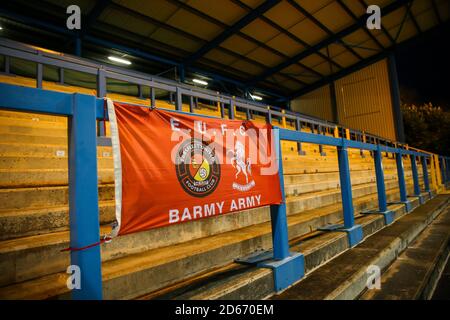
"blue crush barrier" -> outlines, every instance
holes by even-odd
[[[69,182],[70,248],[90,247],[86,250],[71,250],[71,264],[80,266],[81,288],[72,290],[72,298],[77,299],[102,299],[102,284],[100,246],[88,246],[99,241],[99,220],[96,143],[96,120],[104,120],[104,99],[76,93],[70,94],[5,84],[0,84],[0,108],[12,110],[66,116],[69,120]],[[281,141],[293,141],[299,143],[310,143],[320,145],[333,146],[337,148],[342,197],[344,225],[327,226],[324,230],[346,232],[350,247],[358,244],[363,238],[363,233],[360,225],[355,224],[348,154],[348,148],[372,151],[376,173],[379,210],[371,213],[383,214],[387,224],[392,222],[393,216],[387,206],[382,163],[382,152],[394,153],[396,157],[401,203],[408,207],[403,165],[403,156],[409,156],[413,162],[414,196],[420,195],[416,162],[417,157],[421,159],[425,192],[431,193],[428,177],[427,160],[431,154],[393,147],[311,133],[290,130],[275,127],[274,133],[281,187],[283,191],[283,202],[279,205],[271,205],[271,212],[273,250],[258,255],[236,260],[240,262],[255,264],[260,267],[272,268],[274,276],[275,290],[279,291],[291,285],[303,277],[305,271],[303,254],[289,251],[288,233],[281,148]],[[440,157],[444,184],[448,183],[449,171],[449,157]]]

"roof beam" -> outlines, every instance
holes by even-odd
[[[349,74],[359,70],[386,57],[389,53],[387,51],[383,51],[373,56],[363,60],[350,67],[351,68],[344,69],[340,71],[314,83],[306,88],[301,89],[290,97],[288,99],[293,99],[303,95],[331,82],[339,79]]]
[[[310,86],[303,88],[295,93],[288,97],[290,100],[305,94],[314,90],[320,87],[345,76],[353,72],[357,71],[386,57],[393,53],[396,48],[399,44],[393,44],[385,50],[358,63],[333,75],[329,76],[325,79],[319,81],[310,85]],[[415,41],[416,37],[413,37],[405,41],[400,44],[402,46],[407,46]],[[425,32],[428,34],[431,34],[431,32],[440,26],[435,26]],[[447,27],[450,27],[450,21],[443,24]]]
[[[407,11],[415,27],[419,34],[423,33],[422,32],[422,28],[421,30],[420,26],[415,18],[413,13],[412,12],[412,8],[414,0],[411,0],[411,3]]]
[[[383,32],[390,41],[392,45],[396,44],[396,41],[394,39],[383,25],[384,24],[381,24],[381,28]],[[359,0],[359,2],[363,7],[365,10],[366,11],[368,7],[368,4],[363,0]]]
[[[439,24],[443,23],[442,22],[442,19],[439,13],[439,11],[435,0],[430,1],[432,2],[432,6],[435,14],[438,20]]]
[[[182,2],[178,0],[168,0],[173,3],[179,7],[200,17],[218,26],[223,28],[227,28],[228,26],[222,22]],[[289,56],[263,43],[258,40],[239,31],[235,33],[245,39],[285,59]],[[302,63],[298,62],[297,64],[301,67],[307,70],[318,77],[322,79],[323,75],[315,70],[310,68]],[[249,10],[253,9],[243,4],[242,8]],[[265,21],[266,18],[263,15],[259,18]],[[235,0],[231,1],[236,2]]]
[[[208,52],[218,46],[224,41],[247,25],[249,24],[280,2],[280,0],[268,0],[256,8],[246,15],[233,25],[229,27],[224,31],[216,37],[184,60],[183,64],[187,65],[191,64]]]
[[[82,32],[80,33],[84,34],[89,31],[89,29],[96,21],[112,1],[110,0],[98,0],[95,5],[88,15],[86,25],[82,27]]]
[[[358,19],[358,18],[348,6],[341,0],[337,0],[337,3],[341,6],[339,7],[343,8],[346,13],[355,21],[359,20]],[[368,36],[375,42],[380,49],[384,50],[384,47],[378,40],[367,28],[363,28],[363,29]]]
[[[323,24],[305,9],[296,2],[293,0],[288,0],[289,4],[292,6],[310,20],[317,26],[330,36],[334,36],[334,33]],[[350,47],[343,42],[341,40],[339,43],[341,44],[357,58],[362,61],[363,57]]]
[[[133,17],[135,17],[141,20],[157,26],[164,29],[180,35],[186,38],[202,44],[205,46],[209,45],[211,43],[201,38],[187,32],[183,30],[167,24],[148,16],[136,11],[113,2],[111,3],[111,7],[116,9]],[[238,59],[243,60],[249,63],[259,67],[263,69],[267,69],[267,66],[259,62],[237,53],[233,51],[223,47],[219,47],[220,50]],[[307,85],[304,81],[298,79],[290,76],[282,74],[285,78],[295,82],[302,85]],[[183,61],[182,64],[186,67],[189,65]]]
[[[162,57],[136,48],[123,45],[94,36],[86,35],[85,37],[87,42],[95,43],[102,46],[126,52],[134,56],[171,65],[179,65],[179,62],[166,57]],[[0,7],[0,14],[4,17],[11,20],[23,23],[29,26],[37,27],[40,30],[45,30],[68,37],[72,37],[73,33],[69,30],[60,26],[14,12],[4,8]],[[201,68],[191,68],[197,72],[211,76],[226,82],[243,87],[247,85],[241,81],[226,76],[216,75],[209,71],[204,70]],[[284,100],[285,95],[281,91],[274,92],[269,89],[259,88],[254,88],[259,91]]]
[[[249,80],[249,85],[251,86],[276,73],[279,72],[287,67],[317,51],[321,50],[323,48],[352,33],[365,26],[367,17],[367,14],[365,14],[354,24],[344,29],[330,37],[320,42],[309,49],[303,51],[295,55],[289,59],[285,61],[274,67],[267,70],[261,74]],[[398,9],[410,1],[408,0],[397,0],[385,6],[382,10],[383,15],[386,15]]]
[[[308,48],[312,47],[306,42],[279,25],[270,19],[263,15],[259,18],[271,26],[287,36],[296,42],[307,48]],[[318,55],[325,60],[326,60],[338,68],[340,69],[344,68],[342,66],[325,55],[320,52],[317,52]],[[248,10],[252,10],[252,8],[247,5],[239,0],[230,0],[235,3],[241,7]],[[317,71],[313,70],[307,70],[309,71],[317,74]],[[305,68],[308,69],[308,67]]]

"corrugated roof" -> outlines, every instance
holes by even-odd
[[[436,26],[449,20],[449,0],[373,0],[369,3],[379,5],[382,9],[382,30],[367,30],[365,25],[368,2],[364,0],[219,0],[212,1],[198,0],[101,0],[97,1],[51,0],[17,0],[0,6],[7,6],[0,14],[9,19],[14,19],[13,11],[18,10],[20,14],[38,16],[55,24],[66,20],[65,8],[71,4],[79,4],[84,16],[82,30],[82,36],[93,34],[97,37],[114,40],[118,44],[128,44],[143,51],[168,57],[185,65],[187,72],[193,67],[215,72],[236,79],[253,87],[267,88],[284,96],[292,96],[299,92],[305,92],[328,77],[388,50],[397,44],[414,37]]]

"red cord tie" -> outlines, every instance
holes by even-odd
[[[83,247],[75,248],[70,247],[60,250],[60,252],[73,251],[80,251],[84,250],[106,243],[110,242],[113,239],[110,237],[105,236],[104,238],[97,242]]]

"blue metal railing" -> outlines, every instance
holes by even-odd
[[[0,84],[0,108],[22,111],[67,116],[69,121],[69,207],[70,229],[70,247],[77,248],[88,246],[99,241],[99,221],[96,136],[96,119],[104,119],[104,100],[95,97],[77,93],[71,94],[5,84]],[[271,206],[273,250],[269,255],[269,260],[261,261],[254,259],[258,266],[271,268],[274,272],[275,291],[283,289],[300,279],[304,274],[304,258],[302,254],[289,252],[288,232],[281,147],[281,141],[303,142],[336,147],[338,152],[339,172],[341,184],[344,224],[336,226],[332,230],[347,232],[350,247],[363,240],[362,226],[355,224],[348,154],[348,148],[372,151],[374,156],[378,197],[379,213],[385,215],[386,224],[393,222],[393,214],[388,208],[382,163],[382,151],[396,154],[397,169],[401,201],[406,205],[406,212],[411,208],[407,197],[404,177],[403,156],[410,156],[414,163],[417,157],[421,159],[423,171],[424,192],[431,193],[428,177],[427,160],[431,154],[394,147],[351,140],[304,132],[275,128],[274,133],[283,200],[281,204]],[[79,266],[81,271],[81,289],[72,289],[73,299],[102,299],[101,259],[99,246],[94,246],[87,250],[71,251],[71,263]],[[449,157],[440,157],[444,185],[449,182]],[[415,196],[421,197],[417,166],[412,165]]]
[[[225,118],[225,109],[228,109],[228,118],[235,119],[235,107],[243,110],[247,117],[252,112],[264,115],[269,123],[275,117],[279,119],[285,118],[295,126],[297,131],[308,126],[313,133],[316,127],[320,134],[338,127],[340,134],[346,128],[331,122],[310,116],[272,106],[268,106],[258,102],[239,98],[167,79],[130,70],[101,64],[82,58],[42,49],[7,39],[0,39],[0,55],[4,56],[5,72],[10,73],[10,57],[13,57],[36,63],[36,87],[42,89],[44,65],[58,68],[60,76],[59,82],[64,85],[64,70],[72,70],[96,76],[97,96],[102,99],[107,93],[107,79],[117,80],[138,86],[138,92],[142,93],[143,87],[150,87],[150,105],[155,106],[156,97],[155,90],[159,89],[169,92],[171,101],[174,100],[176,110],[181,112],[183,97],[187,97],[192,110],[194,104],[191,98],[206,100],[219,103],[221,117]],[[363,134],[369,140],[378,141],[383,144],[393,146],[394,142],[370,133],[364,133],[358,130],[348,129],[353,139],[361,141]],[[104,125],[98,125],[98,136],[105,136]],[[297,142],[300,156],[305,154],[301,149],[301,143]],[[325,156],[321,145],[319,145],[320,153]]]

